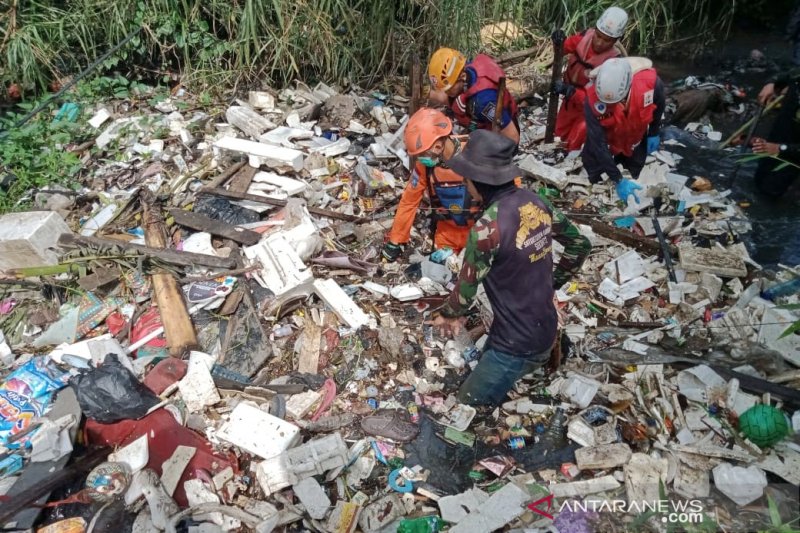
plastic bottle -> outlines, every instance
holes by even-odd
[[[468,332],[465,328],[462,328],[458,335],[454,337],[455,348],[459,351],[465,362],[468,363],[478,358],[479,352]]]
[[[762,297],[773,301],[777,298],[791,295],[800,292],[800,278],[797,278],[775,285],[767,289],[762,292]]]
[[[411,519],[403,519],[397,529],[397,533],[435,533],[441,531],[445,524],[443,520],[439,517],[434,515]]]
[[[566,420],[566,415],[563,408],[558,407],[550,421],[549,426],[539,441],[539,445],[542,446],[548,450],[552,450],[557,448],[564,444],[565,440],[565,434],[564,427]]]

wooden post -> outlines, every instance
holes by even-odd
[[[169,355],[175,357],[183,357],[191,350],[199,346],[195,330],[185,302],[184,296],[176,279],[169,273],[158,273],[151,276],[155,298],[159,311],[164,329]],[[160,208],[151,192],[145,188],[140,193],[140,200],[144,210],[143,223],[146,245],[156,248],[167,248],[166,226]]]

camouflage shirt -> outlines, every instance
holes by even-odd
[[[591,250],[589,241],[567,217],[546,200],[530,191],[515,189],[512,193],[504,194],[489,206],[469,233],[463,264],[454,289],[441,312],[445,316],[452,317],[466,314],[474,299],[480,283],[485,282],[486,290],[495,312],[495,321],[492,325],[492,336],[497,336],[496,325],[498,318],[518,325],[497,325],[505,337],[510,337],[509,346],[500,348],[513,353],[529,352],[521,347],[533,342],[522,330],[539,321],[547,322],[547,330],[551,326],[548,306],[552,308],[553,289],[564,284],[577,273]],[[561,258],[553,273],[551,237],[565,247]],[[547,316],[542,318],[539,313],[540,307]],[[494,268],[498,271],[491,274],[494,279],[487,279]],[[517,324],[521,321],[529,325],[521,327]],[[555,335],[555,326],[553,322],[551,334]],[[513,342],[519,336],[520,342]]]

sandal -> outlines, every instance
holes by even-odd
[[[409,420],[405,410],[399,409],[379,409],[372,415],[362,418],[361,423],[362,428],[368,435],[383,437],[400,442],[408,442],[414,439],[419,432],[419,427]]]

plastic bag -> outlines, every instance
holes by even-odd
[[[33,419],[43,415],[52,397],[53,392],[66,386],[69,377],[69,373],[62,371],[46,357],[40,356],[32,359],[10,374],[0,387],[0,443],[11,449],[17,448],[28,442],[28,437],[14,443],[7,443],[8,438],[25,430]]]
[[[73,377],[70,381],[70,385],[74,390],[83,413],[89,418],[101,423],[111,423],[127,419],[138,419],[144,416],[150,408],[159,403],[159,398],[138,380],[135,375],[123,366],[117,354],[108,354],[102,365]]]

